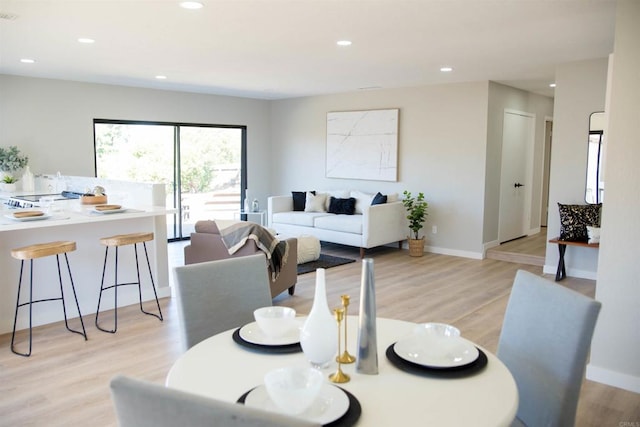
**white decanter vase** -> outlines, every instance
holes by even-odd
[[[325,275],[325,269],[321,268],[316,270],[316,285],[313,306],[301,330],[300,343],[305,356],[313,366],[320,369],[328,367],[330,362],[334,360],[337,354],[338,346],[337,340],[338,336],[337,323],[328,306],[326,294]]]

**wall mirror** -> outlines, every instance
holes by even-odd
[[[602,162],[604,151],[604,140],[605,116],[604,112],[595,112],[590,115],[589,122],[588,149],[585,200],[588,203],[602,203],[603,199],[604,188]]]

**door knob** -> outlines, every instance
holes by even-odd
[[[518,188],[524,186],[524,185],[519,183],[515,183],[514,186],[516,188]]]

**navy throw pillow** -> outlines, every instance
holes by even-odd
[[[352,215],[355,213],[355,207],[356,201],[354,197],[348,198],[339,198],[331,197],[330,202],[328,213]]]
[[[371,205],[386,204],[387,202],[387,195],[382,195],[379,191],[374,197],[371,203]]]
[[[292,191],[293,205],[293,210],[296,211],[303,211],[305,210],[306,200],[306,192],[304,191]],[[315,195],[315,191],[311,191],[311,193]]]

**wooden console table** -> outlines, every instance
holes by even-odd
[[[564,257],[567,246],[575,246],[593,248],[599,248],[599,243],[591,243],[575,241],[570,241],[560,240],[558,237],[551,239],[550,238],[549,243],[558,244],[559,252],[559,258],[555,281],[563,280],[566,276]]]

